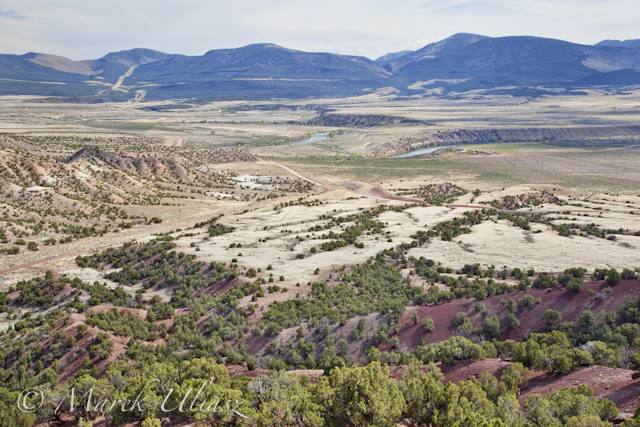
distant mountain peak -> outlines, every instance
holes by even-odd
[[[408,64],[430,58],[444,51],[451,53],[458,51],[480,40],[487,39],[490,37],[467,33],[457,33],[443,40],[429,44],[420,49],[406,54],[385,63],[384,66],[388,71],[394,72],[404,67]]]
[[[252,44],[245,46],[248,47],[268,48],[272,48],[285,49],[285,48],[279,45],[272,43],[255,43],[257,44]]]
[[[623,41],[617,40],[604,40],[596,44],[595,46],[608,46],[617,47],[640,48],[640,39],[632,39]]]
[[[449,37],[443,40],[456,39],[473,39],[471,38],[480,39],[489,38],[491,37],[487,36],[471,33],[461,32],[460,33],[456,33]]]
[[[273,43],[255,43],[235,48],[212,49],[206,52],[205,55],[213,55],[222,52],[241,52],[245,51],[247,52],[251,52],[270,49],[274,49],[286,51],[295,51]]]
[[[99,59],[98,61],[111,61],[119,63],[126,66],[131,66],[144,64],[163,59],[169,55],[165,53],[150,49],[138,48],[128,50],[124,50],[117,52],[111,52]]]

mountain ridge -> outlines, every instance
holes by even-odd
[[[213,49],[200,56],[170,54],[150,49],[138,48],[109,53],[101,58],[81,61],[43,53],[29,53],[22,55],[0,55],[0,79],[7,81],[0,89],[0,94],[13,94],[61,96],[86,102],[132,100],[137,90],[144,88],[147,101],[182,98],[215,99],[299,99],[313,97],[353,96],[384,87],[395,87],[400,95],[416,95],[439,87],[441,93],[510,86],[525,87],[544,85],[571,87],[636,84],[635,72],[640,71],[640,48],[634,46],[633,40],[623,42],[606,40],[592,46],[553,39],[530,36],[491,37],[467,33],[458,33],[417,50],[391,53],[374,60],[360,56],[342,55],[325,52],[305,52],[269,43],[259,43],[231,49]]]

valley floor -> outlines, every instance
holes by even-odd
[[[114,117],[130,117],[132,105],[54,106],[26,103],[38,117],[7,116],[6,109],[22,100],[3,100],[0,121],[0,166],[0,355],[5,364],[0,376],[14,392],[25,383],[61,387],[83,381],[113,384],[116,369],[215,370],[228,390],[250,395],[252,411],[269,412],[256,401],[261,380],[285,369],[298,379],[292,387],[319,396],[327,376],[386,366],[390,371],[369,372],[389,387],[408,387],[413,374],[425,382],[438,380],[433,393],[445,393],[444,382],[479,389],[496,415],[499,390],[514,398],[513,416],[533,417],[528,405],[538,392],[550,401],[563,398],[563,388],[587,385],[595,393],[582,403],[597,412],[593,397],[609,399],[628,418],[640,401],[636,371],[640,366],[640,256],[640,172],[640,150],[634,141],[615,141],[615,145],[535,142],[476,144],[405,160],[373,155],[388,145],[402,150],[402,138],[423,137],[427,130],[415,125],[349,129],[289,122],[290,116],[308,119],[306,112],[262,111],[275,122],[227,123],[231,104],[213,104],[178,113],[120,121],[99,119],[106,112]],[[416,119],[437,113],[434,101],[408,102],[395,109],[370,96],[359,103],[334,102],[339,113],[399,112]],[[468,120],[477,125],[488,112],[505,113],[495,98],[478,103]],[[289,144],[321,131],[335,132],[332,138],[306,146]],[[574,98],[565,102],[581,121],[589,114]],[[517,111],[546,111],[551,100],[542,99]],[[600,112],[612,107],[604,96],[593,95]],[[619,417],[602,411],[597,418],[609,422]],[[195,421],[171,418],[171,426]],[[407,409],[395,422],[415,416]]]

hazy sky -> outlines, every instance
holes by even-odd
[[[82,0],[0,0],[0,53],[42,52],[66,56],[76,60],[98,58],[109,52],[142,47],[173,53],[200,55],[211,49],[238,47],[253,43],[275,43],[292,49],[368,56],[373,59],[385,53],[417,48],[459,32],[475,33],[489,36],[530,35],[556,38],[584,44],[593,44],[604,39],[640,39],[640,0],[329,0],[306,1],[302,0],[173,0],[114,0],[104,1]]]

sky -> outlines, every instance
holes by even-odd
[[[93,1],[89,0],[0,0],[0,53],[11,54],[38,52],[65,56],[75,60],[96,59],[108,53],[138,47],[188,55],[201,55],[212,49],[239,47],[254,43],[273,43],[296,50],[366,56],[373,59],[390,52],[414,50],[460,32],[474,33],[494,37],[525,35],[554,38],[584,44],[594,44],[605,39],[640,39],[640,0],[395,0],[268,0],[126,0]]]

